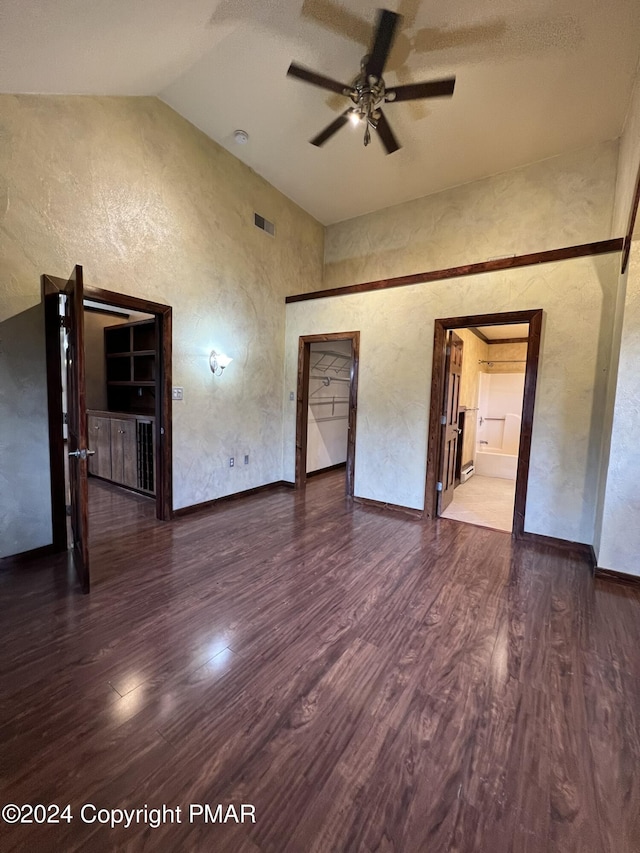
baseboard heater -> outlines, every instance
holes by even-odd
[[[461,469],[460,480],[461,484],[464,483],[474,474],[475,470],[473,463],[469,463]]]

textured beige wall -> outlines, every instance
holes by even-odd
[[[355,485],[356,495],[415,508],[423,507],[434,322],[435,318],[541,308],[545,311],[536,403],[525,527],[528,531],[588,543],[593,541],[595,504],[602,433],[602,415],[619,257],[618,253],[396,289],[289,304],[287,313],[286,388],[295,388],[298,336],[356,329],[361,331]],[[295,440],[295,404],[285,401],[285,477],[293,480]]]
[[[640,72],[639,74],[631,98],[623,132],[620,140],[618,165],[616,181],[614,206],[612,220],[612,237],[624,236],[628,228],[630,212],[640,164]]]
[[[623,471],[614,457],[623,445],[620,422],[623,411],[630,430],[638,430],[637,411],[629,410],[629,399],[635,394],[633,380],[628,370],[618,378],[618,368],[621,351],[623,322],[626,330],[625,346],[627,351],[634,333],[633,319],[625,316],[627,296],[633,300],[632,292],[627,294],[627,283],[630,273],[628,268],[624,275],[619,276],[615,315],[608,370],[609,379],[604,418],[605,427],[601,455],[601,472],[598,495],[594,547],[599,565],[619,571],[631,571],[629,566],[635,540],[628,540],[623,534],[620,544],[614,542],[619,529],[617,520],[620,498],[636,488],[634,467],[628,467],[628,483],[624,482]],[[628,228],[631,206],[640,167],[640,73],[631,97],[620,145],[612,228],[612,236],[623,236]],[[616,439],[613,443],[614,406],[617,420]],[[635,231],[638,236],[640,219],[636,219]],[[622,540],[633,547],[625,551]],[[633,250],[637,255],[638,245],[634,240]],[[632,279],[631,288],[635,286]]]
[[[527,343],[515,343],[513,344],[492,344],[489,348],[489,360],[495,360],[493,365],[487,365],[487,372],[492,373],[525,373],[526,369]]]
[[[389,356],[406,378],[403,388],[390,391],[374,367],[370,384],[383,383],[368,401],[364,431],[358,426],[359,450],[356,455],[356,489],[363,496],[414,507],[422,507],[426,456],[426,392],[422,384],[431,367],[432,318],[542,307],[546,313],[526,526],[526,530],[590,543],[594,541],[595,499],[601,479],[600,465],[605,438],[603,422],[617,284],[616,257],[612,255],[425,285],[372,295],[330,298],[327,313],[322,307],[306,308],[317,320],[299,316],[293,305],[288,315],[288,348],[291,328],[305,328],[304,334],[358,327],[357,318],[371,330],[381,322],[369,316],[373,305],[381,318],[388,311],[395,343]],[[610,238],[619,142],[613,140],[329,227],[325,239],[325,287],[339,286]],[[285,424],[285,475],[290,468],[290,413]],[[410,353],[416,367],[407,370],[405,350]],[[292,353],[287,350],[288,370]]]
[[[597,554],[598,567],[640,576],[640,488],[638,482],[640,467],[640,452],[638,438],[640,427],[640,241],[633,241],[626,285],[626,294],[615,398],[615,406],[609,456],[609,461]]]
[[[326,230],[324,287],[340,286],[482,261],[495,257],[540,251],[609,238],[617,163],[618,141],[612,141],[451,189],[391,208],[333,225]]]
[[[2,95],[0,105],[0,323],[40,305],[40,273],[67,276],[77,262],[84,266],[86,284],[170,304],[174,309],[173,384],[184,387],[184,401],[174,404],[174,507],[180,507],[281,479],[282,384],[285,294],[321,286],[324,228],[289,200],[156,98],[39,97]],[[10,459],[0,446],[3,489],[0,498],[0,554],[37,547],[50,542],[48,488],[39,489],[27,512],[9,497],[48,470],[42,324],[30,324],[30,349],[39,366],[15,357],[13,344],[3,344],[0,369],[16,371],[13,380],[17,388],[29,385],[23,400],[2,398],[0,420],[7,432],[18,430],[29,415],[33,429],[16,436]],[[207,365],[210,348],[219,348],[235,359],[221,378],[214,378]],[[276,223],[275,239],[254,228],[254,210]],[[250,465],[228,468],[228,456],[250,453]],[[1,542],[10,529],[11,545]]]
[[[47,402],[46,384],[41,380],[46,369],[44,347],[40,345],[44,332],[44,313],[40,306],[33,306],[0,323],[0,557],[51,543],[50,483],[49,470]]]

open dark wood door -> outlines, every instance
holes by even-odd
[[[438,487],[438,505],[437,514],[440,515],[452,501],[455,487],[456,455],[460,429],[458,425],[460,384],[462,368],[463,342],[454,332],[450,332],[446,348],[444,397],[441,421],[441,440],[440,473]]]
[[[65,288],[65,318],[64,323],[67,333],[67,414],[70,498],[74,564],[83,592],[90,592],[90,575],[88,541],[88,452],[85,382],[84,325],[82,267],[77,265]]]

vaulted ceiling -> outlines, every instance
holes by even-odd
[[[0,10],[0,91],[12,93],[60,93],[158,96],[326,225],[621,135],[640,53],[640,4],[635,0],[468,0],[389,0],[388,7],[405,16],[384,73],[387,86],[456,75],[455,96],[428,101],[388,104],[385,113],[403,147],[387,157],[377,139],[364,149],[361,129],[347,126],[320,149],[307,142],[347,106],[347,101],[285,75],[292,60],[350,84],[369,45],[378,4],[362,0],[248,0],[106,0],[30,3],[23,0],[3,0]],[[247,131],[250,142],[240,147],[232,135],[237,128]]]

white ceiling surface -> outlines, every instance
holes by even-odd
[[[388,6],[405,16],[385,73],[387,85],[457,76],[454,97],[388,105],[384,110],[403,148],[386,157],[377,138],[364,150],[361,129],[347,126],[320,149],[307,142],[348,105],[347,101],[285,75],[292,60],[348,84],[355,77],[372,31],[379,0],[345,0],[341,8],[332,0],[171,0],[59,0],[55,3],[30,3],[23,0],[0,0],[0,91],[19,93],[156,94],[326,225],[621,135],[640,51],[640,2],[627,0],[453,0],[445,5],[434,0],[388,0]],[[240,127],[251,135],[248,145],[238,146],[232,132]]]
[[[491,326],[486,326],[476,327],[488,340],[497,340],[509,338],[527,338],[529,333],[529,323],[521,323],[519,324],[506,324]]]

